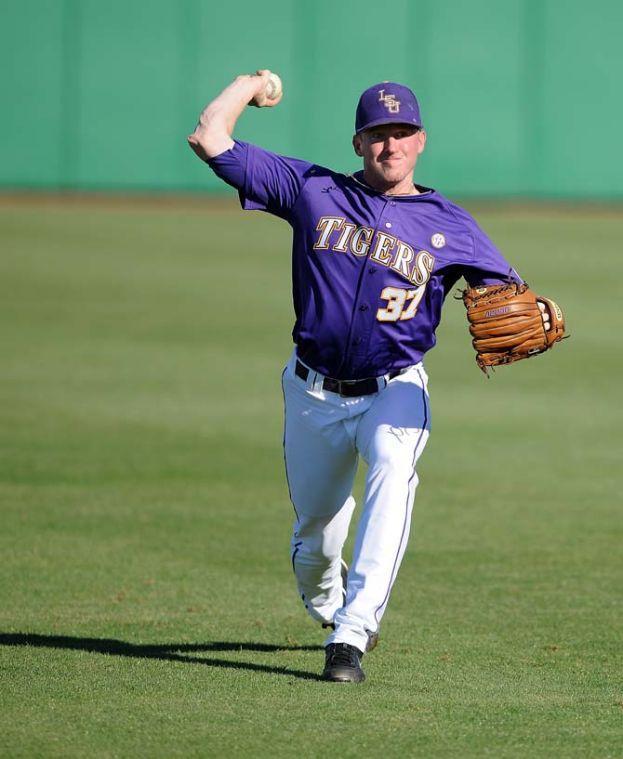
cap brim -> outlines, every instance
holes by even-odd
[[[418,124],[398,118],[399,119],[384,117],[383,118],[375,120],[356,130],[355,134],[358,134],[368,129],[378,126],[389,124],[402,124],[416,128],[422,128],[422,124]]]

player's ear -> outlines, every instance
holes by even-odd
[[[418,154],[421,154],[424,150],[426,143],[427,135],[425,129],[420,129],[418,132],[418,136],[419,140],[418,145]]]
[[[361,137],[359,134],[355,134],[352,139],[352,143],[353,145],[354,151],[360,158],[363,154],[361,148]]]

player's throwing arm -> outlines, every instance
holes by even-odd
[[[247,105],[259,107],[274,107],[281,101],[283,92],[280,78],[267,69],[257,70],[257,75],[241,75],[201,112],[195,131],[188,137],[188,144],[200,158],[204,161],[232,148],[234,143],[231,137],[237,120]]]

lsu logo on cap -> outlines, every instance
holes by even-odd
[[[388,109],[389,113],[399,113],[401,102],[395,99],[395,95],[391,94],[385,94],[385,90],[383,89],[379,91],[379,102],[382,102],[384,106]]]
[[[437,233],[431,236],[431,243],[434,248],[439,249],[445,246],[446,242],[445,237],[442,233]]]

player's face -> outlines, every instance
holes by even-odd
[[[426,138],[425,131],[408,125],[396,124],[390,124],[373,127],[353,137],[355,152],[363,158],[364,177],[369,184],[382,191],[411,188],[413,173],[418,157],[424,149]]]

